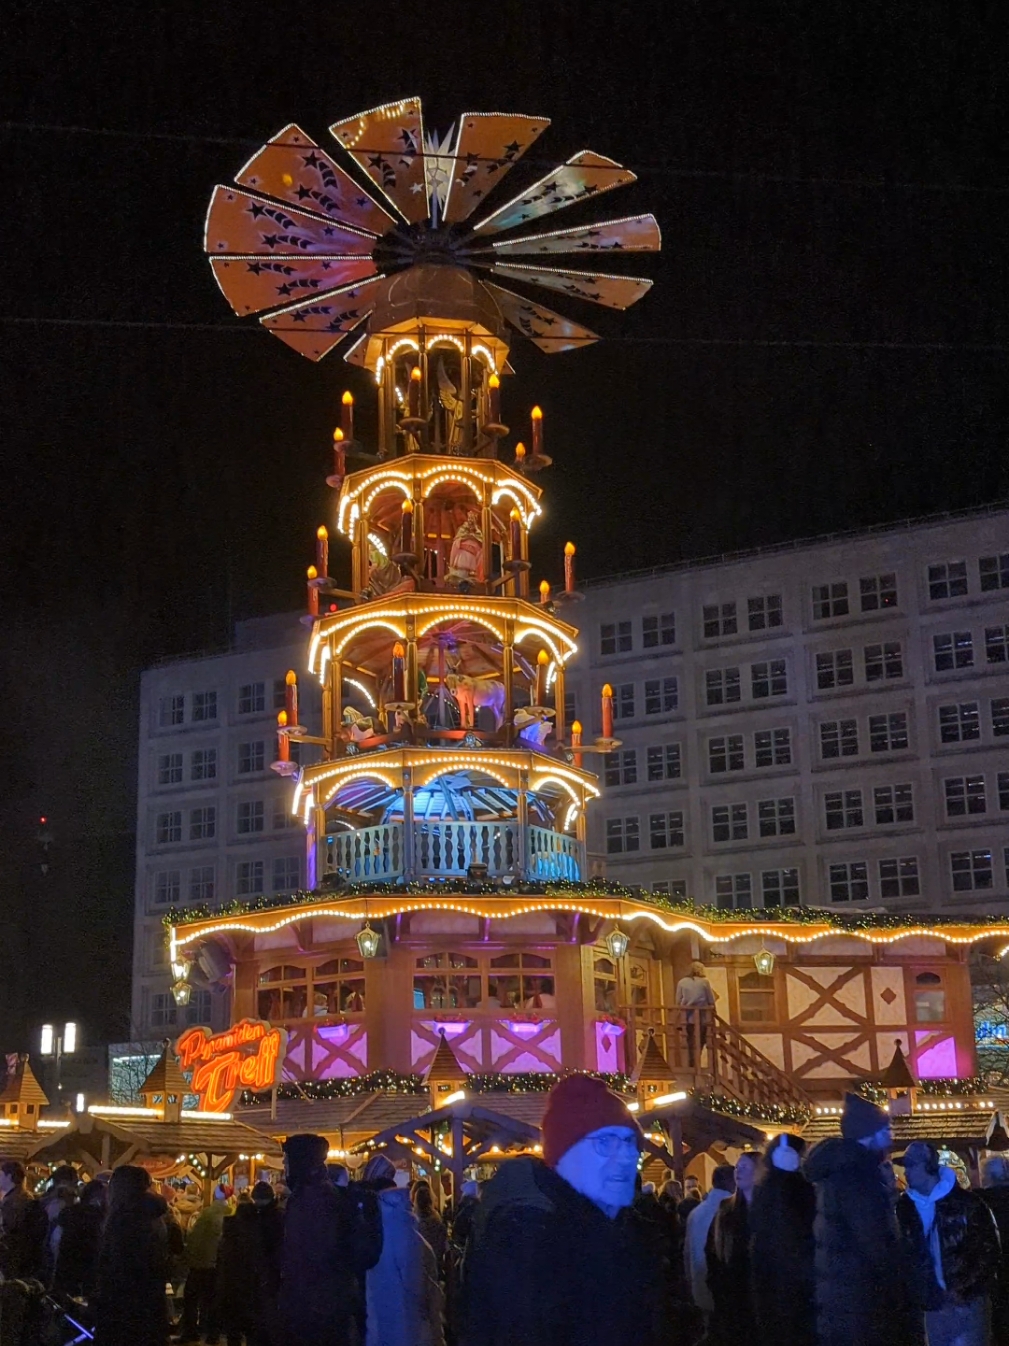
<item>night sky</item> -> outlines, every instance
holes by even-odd
[[[664,253],[640,266],[657,284],[627,315],[559,303],[608,338],[583,352],[548,357],[517,339],[503,410],[513,427],[540,401],[553,459],[536,569],[551,574],[569,535],[578,543],[582,574],[594,575],[995,500],[1007,496],[1006,27],[1001,5],[960,2],[633,3],[359,4],[272,5],[179,1],[170,5],[16,4],[7,10],[0,74],[5,189],[0,607],[0,1050],[14,1050],[41,1016],[75,1015],[96,1035],[127,1037],[138,671],[157,659],[225,644],[233,619],[298,606],[315,526],[327,516],[329,445],[343,387],[356,391],[366,429],[367,381],[335,354],[316,367],[229,310],[200,249],[208,194],[289,120],[325,144],[330,121],[396,97],[421,94],[427,126],[445,129],[464,109],[548,115],[554,124],[508,181],[509,193],[584,146],[634,167],[641,181],[596,205],[597,218],[653,209],[664,231]],[[44,858],[36,820],[45,813],[52,842]],[[589,222],[579,207],[544,228]]]

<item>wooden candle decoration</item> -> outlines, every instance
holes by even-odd
[[[346,443],[344,431],[338,426],[333,433],[334,465],[334,475],[342,478],[345,474],[346,468],[346,457],[345,453]]]
[[[324,579],[328,578],[328,531],[323,524],[317,530],[316,563],[316,568],[318,576]]]
[[[611,684],[605,683],[602,689],[602,737],[608,740],[613,738],[613,690]]]
[[[290,728],[299,725],[298,712],[298,700],[297,675],[294,670],[289,670],[285,677],[285,692],[287,723]]]
[[[517,508],[513,508],[510,513],[510,551],[512,560],[521,560],[521,541],[522,537],[521,522],[521,516]]]
[[[420,400],[422,373],[419,364],[411,370],[408,394],[408,413],[411,418],[418,418],[420,413]]]
[[[413,529],[414,507],[412,500],[405,498],[402,502],[401,553],[406,554],[413,554]]]
[[[538,654],[533,693],[533,705],[538,706],[544,706],[546,702],[547,667],[549,662],[549,657],[546,650],[540,650]]]
[[[565,592],[570,593],[575,591],[575,575],[574,558],[576,553],[576,549],[573,543],[569,542],[565,544],[564,553]]]
[[[341,427],[344,440],[349,443],[354,440],[354,399],[352,393],[348,390],[342,394],[341,417]]]
[[[489,395],[489,418],[491,424],[497,425],[501,423],[500,400],[500,378],[496,373],[492,372],[489,377],[488,383]]]
[[[402,703],[406,701],[405,686],[405,647],[398,641],[393,645],[392,660],[393,702]]]
[[[525,464],[526,454],[526,449],[523,443],[519,442],[516,446],[515,451],[515,466],[520,472]]]
[[[573,753],[573,760],[576,767],[582,767],[582,754],[580,751],[582,744],[582,735],[583,731],[581,723],[577,719],[572,722],[571,729],[571,738]]]
[[[532,445],[533,458],[538,458],[542,455],[543,443],[543,412],[539,406],[534,406],[531,413]]]
[[[315,582],[319,576],[315,566],[309,566],[307,570],[307,605],[309,616],[319,616],[319,589]]]
[[[550,599],[551,588],[549,582],[545,579],[540,582],[539,588],[540,594],[540,601],[542,605],[546,605]]]
[[[290,750],[289,737],[286,731],[287,721],[287,713],[282,709],[278,714],[277,719],[278,728],[277,732],[278,760],[287,763],[290,759]]]

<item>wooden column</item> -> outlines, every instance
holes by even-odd
[[[580,944],[560,943],[554,948],[557,1014],[561,1035],[562,1061],[565,1069],[596,1069],[595,1059],[586,1059],[585,1028],[586,1016],[591,1017],[591,1007],[585,1005],[582,978],[582,953]]]
[[[527,791],[529,782],[526,769],[519,772],[519,788],[517,802],[518,850],[518,861],[521,874],[526,876],[529,861],[528,848],[528,828],[529,820]]]
[[[502,676],[505,698],[504,725],[506,746],[511,746],[514,732],[513,715],[514,679],[514,620],[507,617],[505,624],[505,638],[502,654]]]
[[[464,408],[462,422],[462,454],[469,457],[473,446],[473,414],[471,393],[472,377],[472,336],[468,331],[465,336],[464,351],[461,359],[460,399]]]
[[[565,694],[565,666],[558,661],[556,668],[554,680],[555,736],[558,743],[564,742],[566,734]]]
[[[408,768],[403,770],[402,777],[403,801],[403,852],[405,877],[408,882],[414,877],[414,826],[412,770]]]
[[[492,490],[491,485],[484,485],[482,509],[483,555],[483,568],[484,580],[489,582],[492,575],[492,547],[493,535]]]

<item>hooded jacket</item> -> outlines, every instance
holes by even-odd
[[[684,1264],[686,1279],[696,1306],[709,1315],[715,1307],[708,1284],[707,1275],[706,1247],[709,1230],[722,1202],[732,1197],[732,1193],[714,1187],[687,1215],[684,1239]]]
[[[631,1207],[612,1219],[537,1158],[506,1160],[483,1189],[464,1264],[462,1346],[632,1346],[655,1346],[668,1340],[668,1325],[663,1319],[663,1277],[652,1247]]]
[[[367,1328],[366,1346],[443,1346],[442,1299],[435,1254],[421,1235],[407,1188],[388,1187],[378,1193],[382,1222],[382,1251],[378,1262],[366,1273]]]
[[[909,1346],[923,1339],[923,1316],[915,1311],[907,1290],[909,1268],[903,1254],[894,1211],[880,1175],[878,1155],[857,1141],[831,1137],[816,1145],[805,1165],[806,1176],[815,1185],[817,1203],[814,1227],[817,1322],[821,1346]]]
[[[814,1247],[815,1190],[801,1172],[788,1172],[769,1166],[755,1185],[749,1212],[751,1236],[751,1270],[759,1346],[816,1346]]]
[[[990,1292],[998,1275],[1001,1252],[997,1225],[990,1209],[977,1194],[959,1187],[954,1170],[943,1165],[934,1191],[926,1197],[905,1191],[897,1201],[897,1217],[901,1231],[917,1269],[920,1300],[927,1312],[951,1305],[964,1305]]]
[[[349,1205],[331,1184],[323,1165],[301,1175],[288,1200],[284,1219],[278,1316],[283,1341],[291,1346],[346,1346],[358,1302],[357,1280],[354,1270],[352,1221]]]
[[[112,1203],[104,1228],[98,1259],[95,1305],[96,1337],[105,1346],[163,1346],[169,1336],[165,1292],[167,1273],[167,1234],[164,1218],[167,1206],[163,1198],[151,1192],[141,1192]]]
[[[714,1342],[735,1343],[752,1340],[755,1329],[751,1281],[749,1203],[739,1189],[719,1207],[709,1230],[706,1245],[707,1281],[714,1304],[710,1335]]]

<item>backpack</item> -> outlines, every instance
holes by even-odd
[[[381,1210],[376,1192],[364,1183],[353,1182],[345,1189],[350,1212],[352,1258],[355,1271],[361,1275],[375,1266],[380,1259],[383,1246],[383,1235]]]

